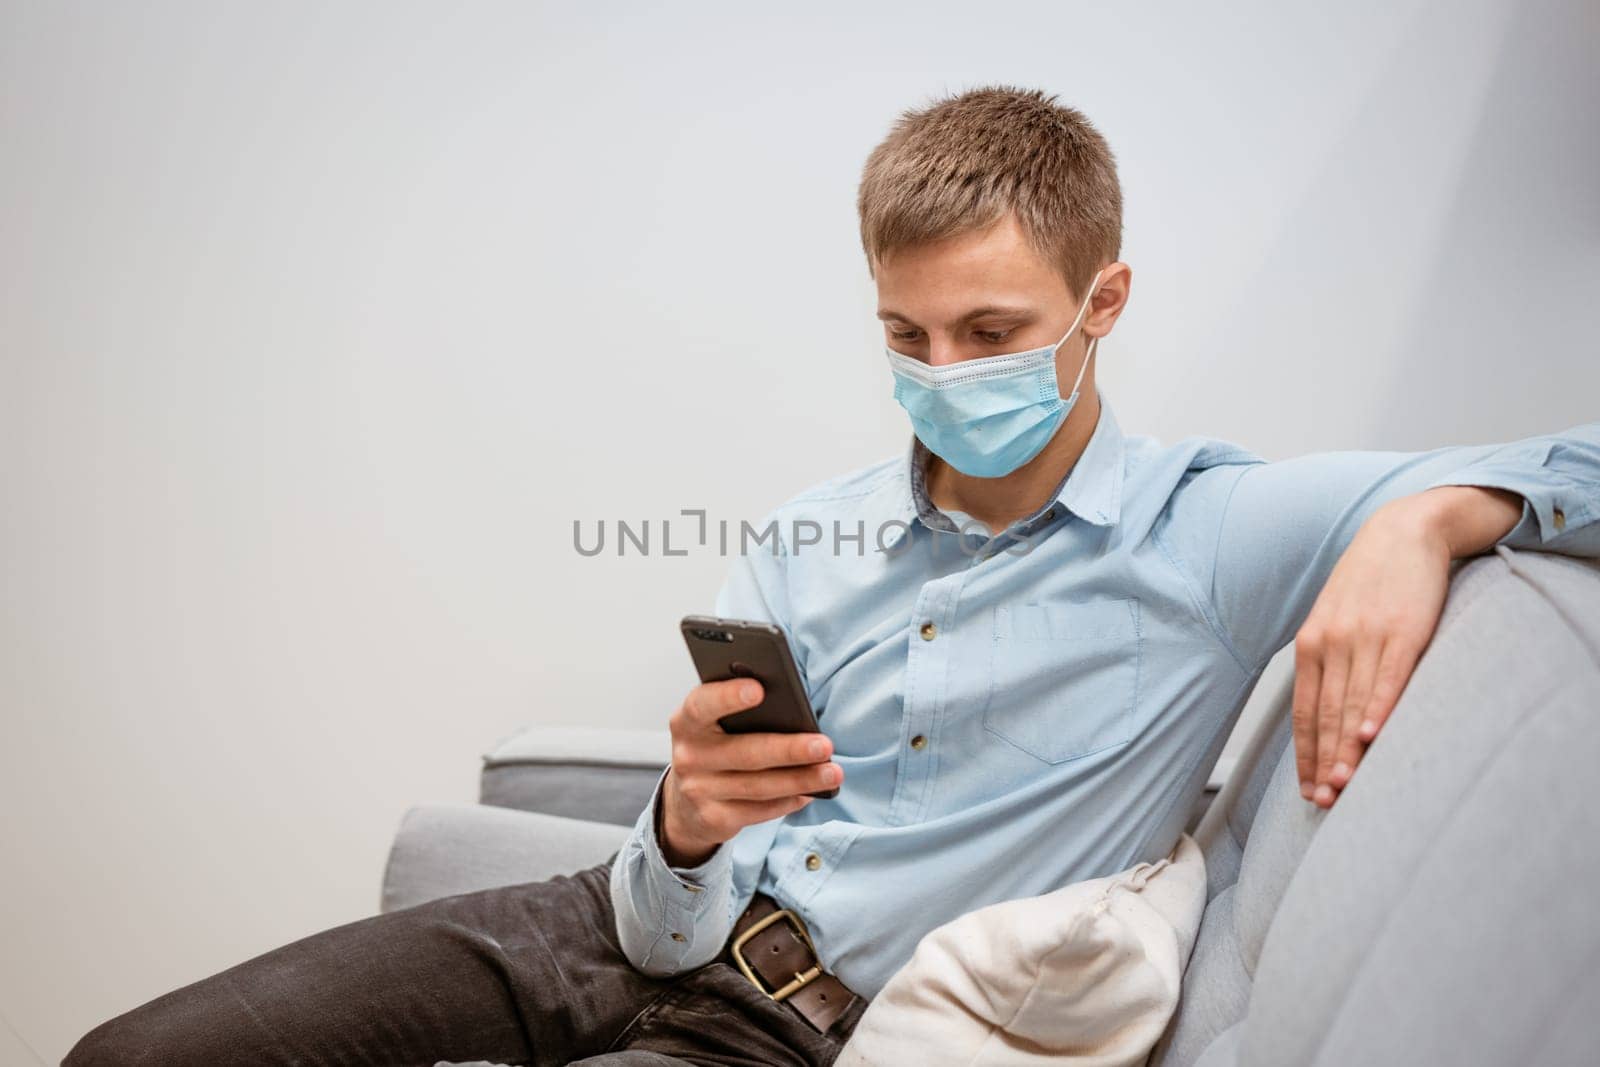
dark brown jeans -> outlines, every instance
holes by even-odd
[[[790,1006],[770,999],[743,976],[726,951],[704,967],[662,980],[637,972],[620,950],[609,893],[612,858],[588,869],[538,882],[459,895],[337,927],[286,945],[152,1001],[94,1029],[67,1055],[65,1067],[111,1064],[187,1065],[416,1065],[476,1061],[516,1065],[727,1065],[821,1067],[832,1063],[867,1005],[860,997],[826,1034],[819,1034]]]

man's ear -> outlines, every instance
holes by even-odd
[[[1118,261],[1107,266],[1104,270],[1082,327],[1083,332],[1090,337],[1102,337],[1108,335],[1128,302],[1131,289],[1131,267],[1124,262]]]

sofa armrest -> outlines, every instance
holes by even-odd
[[[671,758],[670,730],[563,726],[529,727],[499,743],[483,757],[479,799],[483,804],[586,820],[631,826],[649,802],[651,792]]]
[[[629,829],[612,824],[468,804],[439,804],[414,807],[406,813],[391,849],[384,876],[380,909],[385,913],[450,895],[544,879],[560,874],[570,874],[614,857],[629,835]]]

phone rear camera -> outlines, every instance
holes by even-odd
[[[693,636],[701,640],[729,643],[733,640],[731,634],[725,631],[700,628],[695,628],[690,631]]]

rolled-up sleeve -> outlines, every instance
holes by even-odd
[[[1467,485],[1512,491],[1524,498],[1521,520],[1496,543],[1515,548],[1550,551],[1577,556],[1600,557],[1600,479],[1600,421],[1575,427],[1561,433],[1525,439],[1495,449],[1461,470],[1435,479],[1427,486]]]
[[[1504,444],[1448,447],[1416,453],[1361,451],[1319,453],[1276,462],[1260,462],[1214,468],[1198,478],[1195,508],[1209,510],[1213,518],[1187,526],[1192,531],[1209,531],[1209,542],[1181,545],[1185,564],[1194,567],[1215,611],[1221,634],[1244,666],[1257,669],[1294,638],[1338,560],[1364,522],[1385,502],[1440,486],[1461,485],[1507,490],[1523,497],[1523,517],[1497,543],[1513,547],[1592,557],[1600,554],[1600,428],[1600,421]]]

